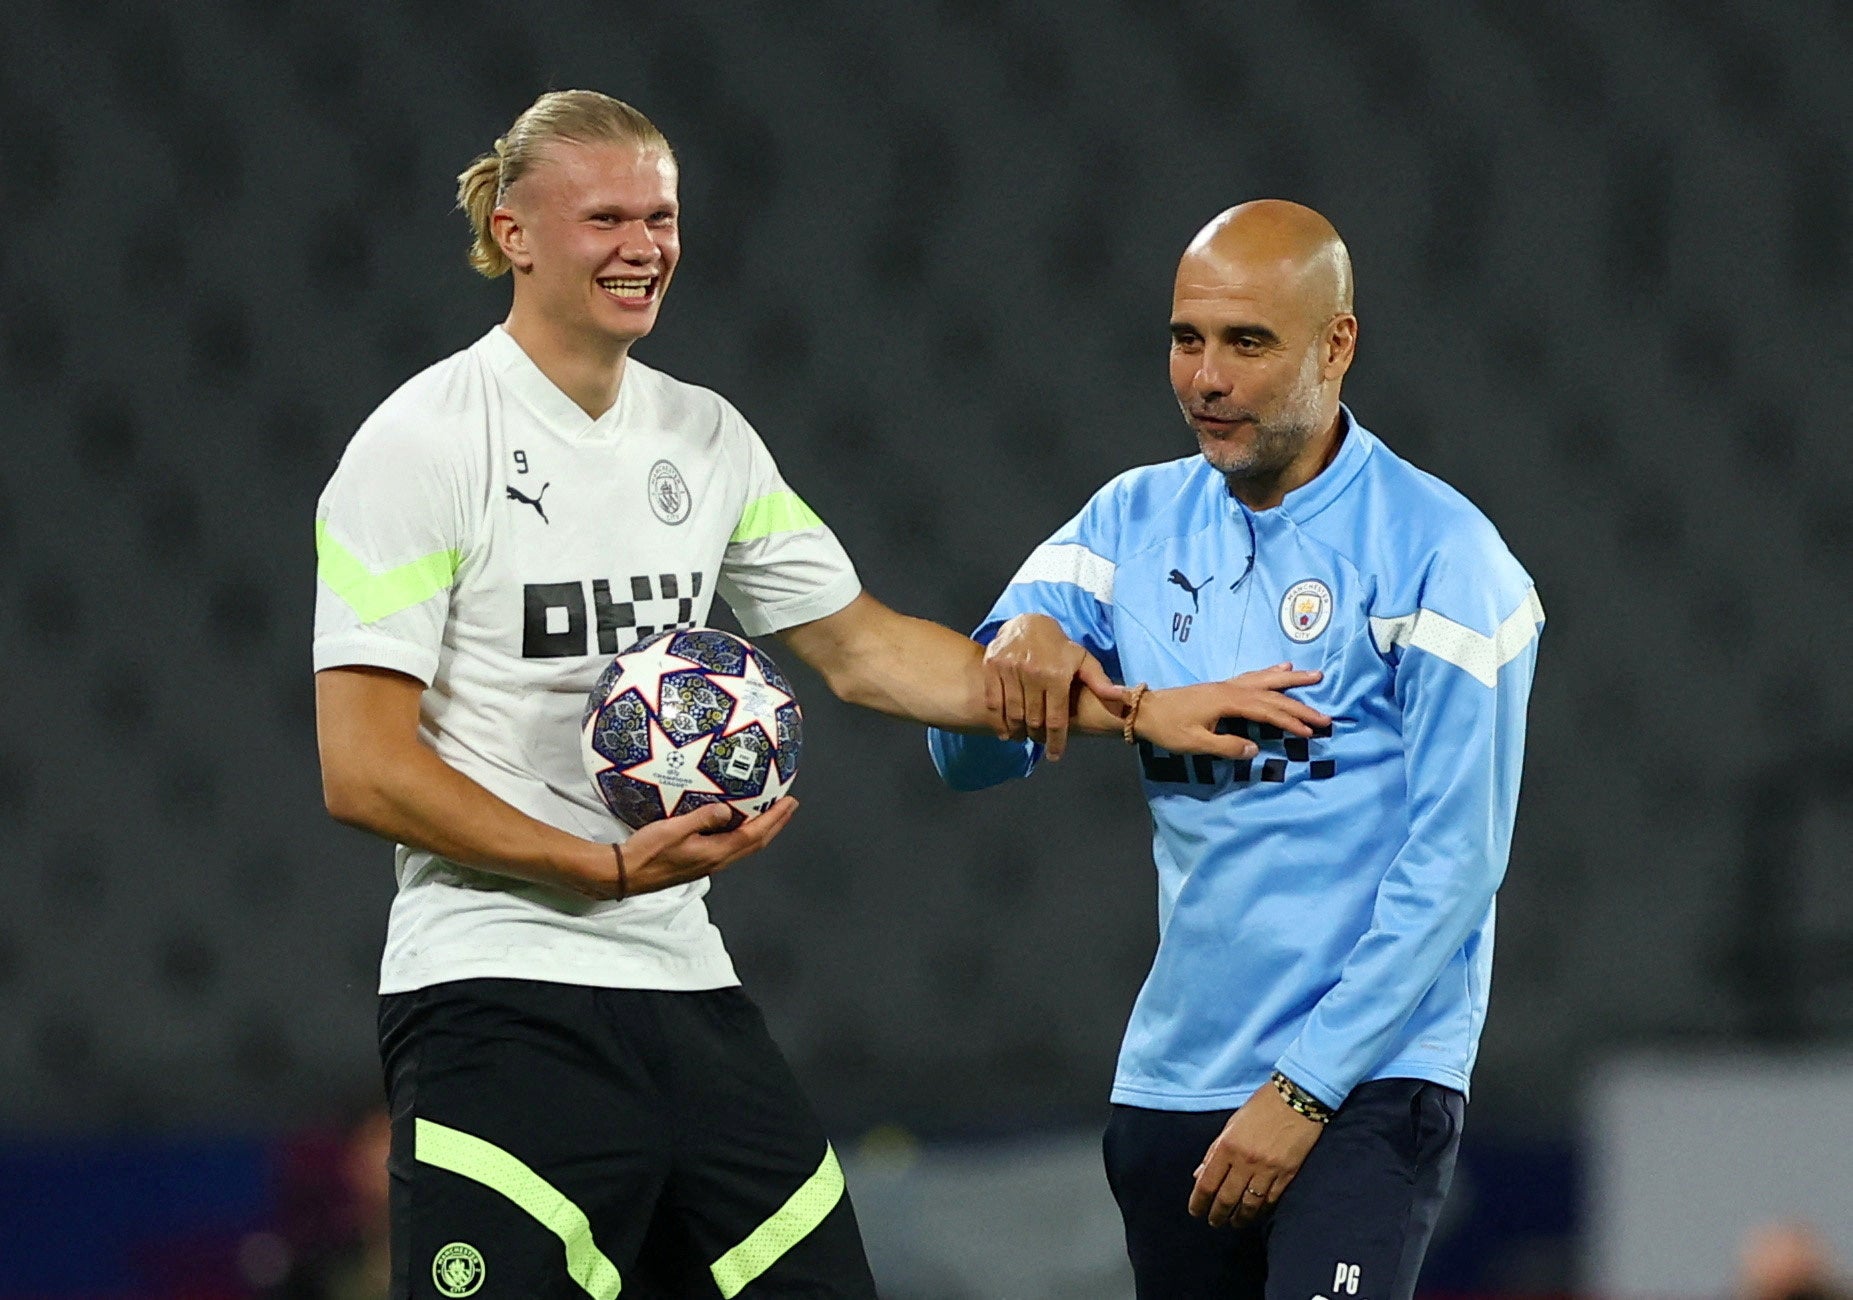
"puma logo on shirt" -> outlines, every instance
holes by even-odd
[[[506,491],[508,499],[530,505],[536,510],[543,522],[551,524],[541,503],[541,499],[551,482],[544,484],[537,495],[531,498],[525,495],[512,485],[507,486]]]
[[[1182,588],[1191,595],[1193,603],[1193,611],[1198,610],[1199,592],[1215,580],[1213,574],[1201,584],[1193,585],[1187,577],[1179,570],[1174,568],[1169,571],[1168,582]]]

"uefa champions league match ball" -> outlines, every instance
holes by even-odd
[[[582,720],[582,756],[588,774],[606,806],[632,829],[718,801],[735,810],[734,824],[763,810],[788,791],[796,776],[802,741],[802,716],[789,684],[770,657],[743,639],[713,628],[673,629],[642,640],[614,658],[590,693]]]

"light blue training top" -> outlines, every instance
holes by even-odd
[[[1177,1111],[1237,1107],[1277,1069],[1334,1107],[1362,1080],[1414,1076],[1466,1091],[1487,1007],[1496,891],[1506,868],[1519,788],[1527,705],[1543,612],[1532,582],[1489,521],[1458,492],[1394,454],[1343,410],[1343,441],[1331,465],[1272,510],[1250,511],[1201,456],[1130,470],[1103,487],[1077,516],[1031,554],[974,636],[987,643],[1006,619],[1031,611],[1051,615],[1119,680],[1159,688],[1214,681],[1280,663],[1324,671],[1323,682],[1293,693],[1334,720],[1330,732],[1306,741],[1262,725],[1226,720],[1261,746],[1253,761],[1176,756],[1140,743],[1144,785],[1154,821],[1160,944],[1125,1033],[1111,1098],[1118,1103]],[[1033,744],[932,730],[928,739],[936,767],[954,789],[974,790],[1031,774],[1041,754]]]

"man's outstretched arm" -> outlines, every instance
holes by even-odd
[[[463,864],[604,900],[650,892],[706,876],[767,845],[789,820],[797,803],[787,797],[730,832],[715,833],[732,815],[718,803],[644,827],[618,847],[584,839],[527,816],[445,762],[417,734],[423,682],[404,673],[356,665],[324,670],[316,674],[317,732],[326,807],[337,820]]]
[[[835,614],[780,631],[780,638],[821,675],[839,699],[884,713],[954,731],[990,732],[1002,738],[1028,734],[1023,726],[1025,692],[1035,692],[1040,735],[1058,757],[1071,724],[1082,731],[1118,731],[1120,718],[1101,698],[1117,704],[1124,696],[1091,653],[1063,637],[1044,646],[1031,674],[986,663],[983,648],[945,626],[895,612],[865,592]],[[1005,722],[1011,701],[1015,701],[1014,722]]]
[[[999,631],[1005,650],[991,651],[940,625],[900,615],[865,593],[836,614],[782,631],[779,635],[846,701],[952,732],[988,732],[1004,745],[1019,740],[1045,743],[1051,756],[1058,756],[1070,729],[1114,736],[1122,732],[1127,696],[1086,649],[1068,639],[1054,619],[1038,616]],[[1203,753],[1232,758],[1253,757],[1257,747],[1243,737],[1218,734],[1215,726],[1223,717],[1240,716],[1273,723],[1303,737],[1328,719],[1279,691],[1319,680],[1319,674],[1294,673],[1284,668],[1229,681],[1148,693],[1140,703],[1134,734],[1178,753]],[[1007,721],[1002,707],[1013,700],[1021,711]]]
[[[1242,718],[1274,725],[1290,734],[1305,737],[1331,720],[1283,692],[1321,681],[1320,672],[1295,670],[1285,663],[1222,681],[1147,692],[1141,698],[1133,728],[1134,736],[1176,753],[1199,753],[1234,759],[1254,758],[1259,747],[1243,737],[1219,734],[1216,726],[1223,718]],[[1041,756],[1032,689],[1025,696],[1032,703],[991,736],[962,734],[940,727],[928,731],[929,751],[939,776],[952,788],[966,793],[1030,775]],[[1059,621],[1047,613],[1021,613],[998,625],[983,650],[987,670],[1005,680],[1047,681],[1064,645],[1072,645]],[[1123,734],[1124,705],[1083,697],[1078,699],[1076,713],[1084,730]]]

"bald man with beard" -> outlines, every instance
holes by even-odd
[[[1161,941],[1120,1050],[1104,1153],[1142,1300],[1227,1297],[1275,1300],[1408,1300],[1451,1177],[1490,983],[1495,893],[1507,865],[1542,608],[1532,582],[1485,517],[1458,492],[1401,459],[1339,400],[1359,340],[1349,253],[1328,220],[1300,204],[1264,199],[1221,212],[1193,239],[1178,265],[1171,322],[1170,380],[1199,454],[1122,473],[1029,557],[975,635],[1002,673],[1081,643],[1128,690],[1134,717],[1144,690],[1231,676],[1293,695],[1295,713],[1266,723],[1224,722],[1260,747],[1250,760],[1178,755],[1141,741],[1137,748],[1154,827]],[[1030,775],[1040,756],[1033,743],[932,731],[929,742],[942,777],[959,790]]]

